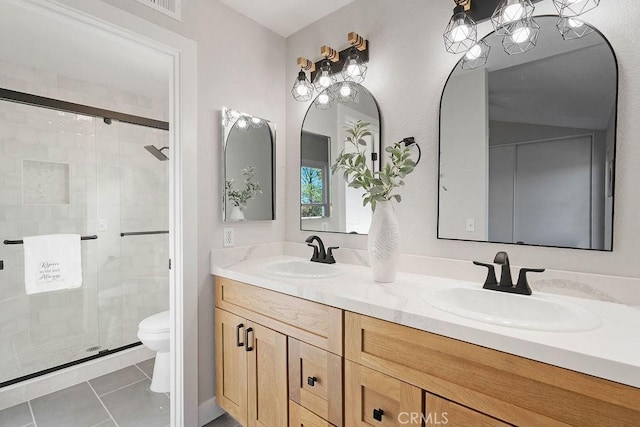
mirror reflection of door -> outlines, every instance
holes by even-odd
[[[360,120],[370,124],[371,137],[366,137],[368,157],[371,162],[370,168],[375,171],[379,170],[380,162],[380,116],[376,101],[362,85],[356,85],[358,92],[357,100],[334,104],[330,109],[319,109],[312,103],[307,112],[301,131],[300,196],[301,230],[367,234],[371,221],[371,209],[362,205],[362,191],[350,188],[341,173],[331,174],[331,167],[340,153],[349,146],[345,146],[345,128]]]

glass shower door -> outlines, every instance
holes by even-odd
[[[99,342],[98,289],[98,240],[81,241],[82,271],[83,282],[80,288],[27,295],[25,290],[24,271],[24,248],[20,241],[26,236],[67,233],[86,236],[95,233],[97,212],[97,155],[95,134],[97,118],[5,101],[0,101],[0,239],[0,260],[4,260],[4,269],[0,271],[0,384],[6,385],[19,378],[90,356]]]

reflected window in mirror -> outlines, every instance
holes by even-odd
[[[349,187],[341,173],[331,174],[331,168],[339,154],[350,146],[345,146],[346,129],[358,121],[368,122],[371,135],[364,138],[361,144],[366,144],[367,157],[371,163],[370,167],[374,172],[380,168],[381,127],[380,113],[376,101],[366,88],[358,84],[352,84],[357,94],[353,99],[337,102],[328,109],[317,109],[313,101],[306,114],[301,132],[300,187],[300,210],[301,231],[324,231],[357,234],[366,234],[370,226],[371,218],[371,209],[362,205],[362,190]],[[329,90],[340,91],[340,83],[337,83]]]
[[[579,39],[564,41],[556,26],[558,16],[535,17],[541,28],[537,48],[521,55],[508,55],[502,50],[501,38],[492,33],[483,40],[492,48],[486,66],[466,71],[459,63],[452,72],[444,89],[441,102],[438,238],[612,251],[613,197],[617,104],[618,69],[615,56],[607,40],[596,30]]]
[[[224,166],[223,171],[223,220],[229,222],[260,220],[275,220],[274,176],[275,146],[275,125],[269,121],[258,117],[227,108],[223,108],[222,117]]]

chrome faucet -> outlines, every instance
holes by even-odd
[[[315,235],[313,235],[308,237],[305,241],[308,244],[306,245],[314,248],[314,251],[311,260],[309,261],[330,264],[332,264],[336,262],[333,256],[333,250],[340,247],[328,247],[325,252],[325,247],[320,237]],[[313,244],[314,241],[316,241],[317,245]]]
[[[544,272],[546,269],[526,268],[522,268],[519,273],[517,284],[513,285],[508,254],[503,251],[497,253],[494,259],[495,264],[501,265],[501,272],[500,283],[497,282],[493,264],[488,264],[475,261],[472,263],[488,268],[488,273],[483,288],[486,289],[525,295],[531,295],[532,291],[528,283],[526,274],[529,272]]]

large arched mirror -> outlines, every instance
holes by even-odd
[[[224,108],[222,114],[224,168],[223,211],[223,220],[229,222],[257,220],[275,220],[274,178],[275,174],[274,160],[275,156],[275,125],[269,121],[255,116]]]
[[[461,61],[452,72],[443,91],[440,114],[440,149],[438,238],[612,251],[613,198],[618,72],[615,55],[607,40],[597,30],[575,40],[564,40],[556,27],[558,16],[535,17],[541,28],[538,41],[534,49],[519,55],[507,55],[502,47],[502,38],[492,33],[484,39],[491,49],[486,65],[473,69],[463,69]]]
[[[314,101],[308,109],[302,126],[300,175],[301,179],[300,204],[300,222],[302,231],[322,231],[359,234],[367,234],[371,220],[371,207],[362,205],[362,190],[349,188],[341,173],[331,174],[331,167],[340,153],[345,149],[345,129],[358,121],[368,122],[372,135],[362,142],[367,146],[372,171],[378,171],[380,166],[381,128],[380,113],[375,99],[363,85],[350,83],[350,90],[354,91],[349,98],[338,101],[342,83],[337,83],[329,89],[332,102],[324,105]]]

